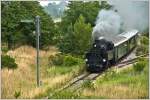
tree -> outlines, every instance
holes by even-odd
[[[51,17],[45,12],[44,11],[42,7],[40,6],[39,2],[35,1],[2,1],[2,38],[2,43],[6,43],[8,44],[8,48],[11,49],[13,44],[14,47],[17,44],[21,44],[19,45],[26,44],[30,45],[35,46],[35,36],[33,33],[33,32],[35,29],[35,25],[30,23],[21,23],[19,22],[23,19],[34,19],[36,15],[38,15],[42,18],[40,18],[41,22],[41,33],[40,42],[41,47],[43,47],[47,46],[52,43],[53,38],[55,31],[54,24]]]
[[[77,54],[84,54],[84,52],[88,50],[91,44],[91,38],[92,28],[90,23],[86,24],[85,21],[84,17],[83,17],[81,14],[75,23],[74,26],[75,39],[78,41],[76,42],[78,45],[78,47],[76,51]]]
[[[96,19],[98,14],[101,9],[109,9],[111,8],[111,4],[110,6],[106,1],[101,1],[101,3],[98,1],[70,1],[68,4],[67,8],[69,8],[64,12],[64,16],[62,17],[62,21],[60,25],[60,30],[62,31],[62,35],[63,34],[69,33],[67,32],[69,25],[70,27],[70,24],[74,25],[74,24],[79,16],[80,16],[80,13],[85,19],[85,23],[90,23],[93,28],[95,25]]]
[[[59,39],[57,40],[59,40],[57,45],[58,45],[59,48],[61,52],[66,53],[74,53],[75,48],[77,47],[75,38],[74,33],[73,25],[71,24],[68,28],[67,33],[63,36],[59,37]]]
[[[101,2],[100,6],[101,4],[100,8],[103,9],[109,9],[114,6],[109,5],[107,1],[101,1]]]
[[[92,28],[89,22],[88,24],[85,23],[85,19],[81,14],[73,26],[71,23],[71,25],[68,29],[68,32],[60,42],[58,46],[59,46],[60,50],[65,53],[70,53],[78,55],[82,55],[84,54],[86,50],[88,50],[91,43],[91,36]]]
[[[64,12],[64,18],[63,16],[62,21],[60,27],[60,28],[64,34],[66,33],[68,29],[67,29],[70,24],[74,25],[74,24],[80,15],[81,13],[82,15],[85,19],[85,23],[90,23],[93,27],[95,24],[96,18],[98,13],[100,9],[100,6],[98,1],[82,2],[84,1],[70,1],[70,2],[67,7],[69,8]]]

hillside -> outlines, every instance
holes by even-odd
[[[15,94],[19,92],[20,92],[19,98],[32,98],[43,97],[47,95],[47,93],[51,93],[49,92],[54,90],[52,89],[58,88],[76,75],[77,75],[80,70],[82,70],[82,68],[78,66],[80,65],[69,67],[70,68],[63,66],[65,67],[57,67],[54,65],[50,65],[50,62],[49,57],[53,55],[53,56],[59,53],[57,49],[56,48],[51,46],[48,50],[49,51],[40,51],[40,75],[41,85],[38,89],[36,86],[36,49],[32,47],[28,46],[22,46],[14,50],[8,51],[7,54],[14,58],[15,58],[16,63],[18,64],[18,68],[16,69],[8,69],[6,68],[2,69],[1,74],[2,72],[2,98],[15,98]]]
[[[106,71],[103,75],[103,76],[98,77],[97,79],[92,82],[87,80],[81,86],[81,87],[76,90],[71,90],[67,89],[63,91],[56,93],[53,97],[49,96],[49,98],[54,98],[59,99],[61,98],[66,99],[70,98],[79,99],[87,99],[91,98],[98,99],[110,99],[108,98],[115,99],[125,99],[123,98],[130,99],[147,99],[149,95],[148,90],[149,92],[148,85],[148,61],[149,60],[145,59],[146,64],[143,67],[145,68],[139,72],[135,70],[133,65],[131,65],[121,70],[119,72],[117,68],[112,68]],[[142,66],[141,64],[140,66]]]
[[[8,51],[8,53],[7,54],[13,57],[18,65],[18,68],[16,70],[2,69],[2,98],[14,98],[15,91],[21,91],[21,96],[28,98],[32,97],[37,92],[38,92],[42,91],[37,88],[36,87],[36,73],[35,66],[36,50],[35,48],[27,46],[23,46],[19,48],[16,48],[18,49],[12,51]],[[45,60],[49,55],[53,55],[57,53],[58,52],[55,48],[51,48],[50,52],[40,51],[40,53],[41,57],[45,57]],[[46,77],[46,73],[42,74],[44,75],[40,75],[44,78],[42,79],[45,80],[49,77]],[[41,67],[41,71],[44,71],[44,67],[46,67],[42,65],[43,63],[42,61],[40,62],[42,66]],[[30,93],[33,92],[35,93]],[[46,63],[45,64],[46,66]]]

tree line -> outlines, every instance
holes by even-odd
[[[26,19],[34,19],[37,14],[41,17],[41,29],[40,44],[40,48],[43,49],[49,46],[50,45],[55,45],[64,53],[69,53],[77,55],[83,55],[89,48],[91,44],[91,37],[92,29],[95,24],[96,18],[99,11],[104,8],[108,9],[111,7],[105,2],[101,2],[101,4],[100,5],[98,1],[85,2],[81,1],[70,1],[70,2],[67,7],[69,8],[64,12],[62,19],[62,21],[57,23],[54,23],[50,15],[47,14],[42,6],[40,6],[39,2],[35,1],[2,1],[1,3],[2,13],[1,11],[2,19],[2,32],[1,30],[2,36],[2,45],[7,45],[8,49],[12,49],[25,44],[35,47],[36,37],[34,33],[35,29],[35,23],[22,23],[19,21]]]
[[[39,44],[43,47],[46,46],[51,43],[53,37],[55,32],[54,24],[51,18],[48,14],[44,12],[43,8],[40,6],[38,2],[33,1],[29,2],[31,1],[2,1],[1,5],[2,10],[1,14],[2,22],[2,43],[6,43],[7,44],[9,49],[11,49],[16,46],[26,44],[30,45],[35,46],[35,34],[33,34],[35,29],[35,27],[34,23],[21,23],[21,20],[27,20],[25,19],[34,20],[36,15],[39,15],[41,18],[41,32],[42,36],[40,38],[41,44]]]

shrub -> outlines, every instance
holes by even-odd
[[[148,37],[144,36],[143,35],[140,41],[141,43],[145,45],[149,45],[149,41]]]
[[[136,55],[140,55],[145,54],[149,52],[148,45],[149,47],[149,38],[145,36],[141,36],[140,38],[140,42],[141,44],[137,47],[136,54]]]
[[[1,48],[3,53],[7,53],[8,52],[8,48],[4,47]]]
[[[14,96],[16,99],[21,95],[21,91],[15,91]]]
[[[49,57],[50,65],[62,65],[63,63],[63,57],[64,59],[63,55],[59,54],[57,54],[54,56],[52,55]]]
[[[5,55],[0,56],[2,57],[1,61],[2,65],[2,68],[6,67],[12,69],[13,69],[17,68],[17,64],[15,63],[15,59],[10,57],[11,56]]]
[[[58,66],[62,65],[67,66],[71,66],[76,65],[82,62],[82,60],[78,58],[74,57],[70,55],[66,55],[58,54],[54,56],[51,56],[49,57],[50,65],[54,65]]]
[[[64,57],[64,65],[67,66],[77,65],[79,63],[79,59],[74,57],[70,55],[68,55]]]
[[[148,46],[144,45],[139,45],[141,46],[138,46],[136,51],[136,55],[140,55],[145,54],[149,52],[148,50]]]
[[[139,56],[138,61],[142,61],[146,63],[147,61],[148,63],[148,59],[146,58],[140,57]]]
[[[146,66],[146,62],[145,61],[141,61],[133,65],[133,68],[135,72],[139,72],[143,71],[144,67]]]

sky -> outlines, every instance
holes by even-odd
[[[43,1],[45,0],[41,1],[39,1],[41,6],[47,6],[49,2],[50,3],[55,2],[56,4],[60,3],[60,1],[52,0],[48,1],[48,0]]]

